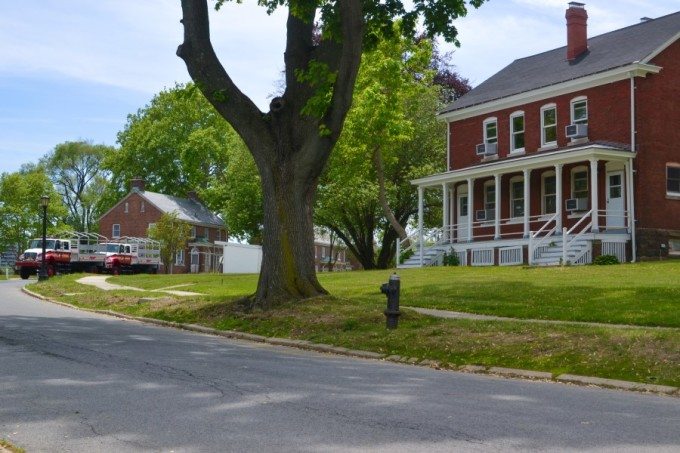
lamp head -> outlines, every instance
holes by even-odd
[[[43,207],[47,207],[49,203],[49,196],[45,195],[42,195],[40,201],[40,205]]]

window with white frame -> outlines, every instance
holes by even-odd
[[[493,220],[495,217],[495,194],[496,192],[495,181],[487,181],[484,185],[484,208],[486,212],[486,220]]]
[[[489,118],[484,121],[483,125],[484,139],[484,143],[487,144],[497,143],[498,137],[497,119],[495,117]]]
[[[588,181],[589,177],[588,175],[588,171],[586,167],[577,167],[572,170],[571,175],[571,198],[582,199],[587,199],[589,195]]]
[[[666,168],[667,178],[667,195],[680,196],[680,164],[668,164]]]
[[[511,153],[519,152],[523,152],[525,148],[525,127],[524,112],[520,111],[518,112],[514,112],[510,117],[510,132],[511,130],[510,138],[511,142],[510,147]]]
[[[556,199],[556,177],[554,172],[547,172],[542,175],[542,214],[553,214],[557,212]]]
[[[669,254],[672,255],[680,255],[680,238],[670,238],[668,242],[669,242]]]
[[[120,228],[120,224],[113,224],[112,227],[112,237],[115,238],[119,238],[121,229]]]
[[[571,124],[588,124],[588,102],[586,97],[579,97],[571,100]]]
[[[523,177],[515,177],[510,180],[510,209],[511,217],[515,218],[524,217],[524,182]]]
[[[196,238],[196,228],[195,226],[191,226],[190,234],[190,238]]]
[[[148,226],[147,231],[151,229],[156,227],[156,223],[149,223]]]
[[[143,201],[141,201],[140,208],[140,212],[143,213],[145,212],[145,202]]]
[[[555,104],[549,104],[541,108],[541,147],[549,146],[553,146],[557,144],[557,116]]]
[[[175,261],[175,265],[184,265],[184,250],[179,250],[176,252]]]
[[[128,213],[129,211],[129,204],[130,203],[126,202],[124,204],[124,213]]]

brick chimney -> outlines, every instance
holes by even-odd
[[[588,16],[583,3],[574,2],[570,2],[565,16],[567,21],[567,60],[572,61],[581,56],[584,52],[588,50],[587,39],[587,22]]]
[[[197,201],[195,202],[201,203],[201,200],[200,200],[196,191],[192,190],[187,192],[187,198],[190,200]]]
[[[145,180],[142,178],[137,176],[132,179],[131,180],[131,190],[141,192],[145,191]]]

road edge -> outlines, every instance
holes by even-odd
[[[370,351],[356,350],[320,343],[313,343],[306,340],[296,340],[284,338],[270,337],[230,330],[221,330],[194,324],[186,324],[150,318],[127,315],[108,310],[89,309],[54,300],[30,290],[23,286],[21,291],[30,296],[43,301],[81,311],[93,313],[160,326],[223,337],[287,347],[359,358],[380,360],[429,367],[437,370],[489,375],[515,379],[531,380],[628,391],[639,393],[660,395],[674,397],[680,397],[680,387],[649,384],[611,379],[567,374],[563,374],[555,376],[551,373],[545,372],[490,366],[464,365],[457,368],[443,367],[438,361],[413,357],[403,357],[396,355],[388,355]]]

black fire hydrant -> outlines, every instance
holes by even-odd
[[[390,276],[388,283],[382,284],[380,289],[382,293],[387,296],[387,308],[384,312],[386,319],[386,325],[387,329],[396,329],[398,325],[398,319],[400,315],[399,306],[400,280],[399,276],[395,273]]]

